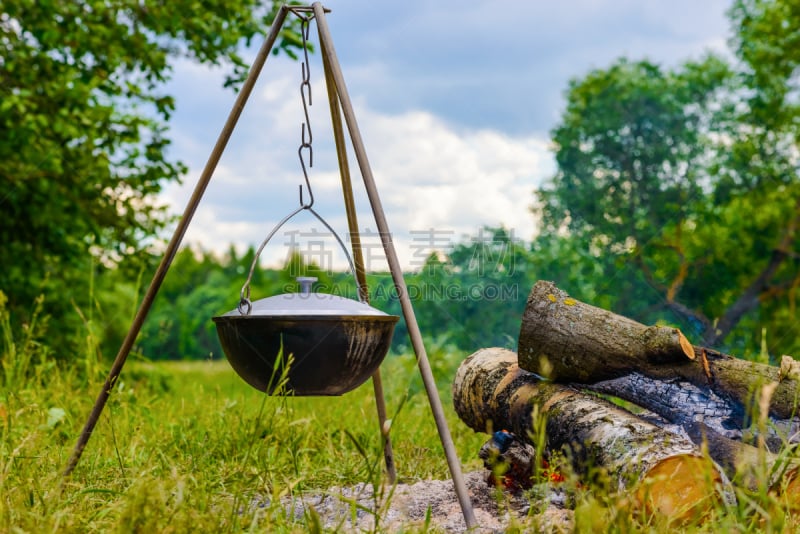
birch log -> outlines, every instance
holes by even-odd
[[[722,397],[746,407],[757,390],[771,382],[779,383],[770,403],[770,415],[786,420],[795,416],[798,403],[798,373],[782,372],[780,368],[746,361],[705,348],[693,346],[678,329],[643,325],[632,320],[575,300],[551,282],[539,281],[535,285],[528,298],[522,321],[519,339],[519,365],[524,369],[561,382],[593,383],[626,375],[635,372],[661,380],[684,379],[702,388],[709,388]]]
[[[621,490],[632,490],[638,502],[650,511],[680,520],[702,516],[716,504],[721,496],[719,488],[726,479],[718,467],[700,455],[697,448],[687,439],[671,434],[606,401],[566,386],[542,381],[535,375],[517,366],[517,354],[502,348],[482,349],[469,357],[459,367],[453,385],[454,406],[461,419],[473,430],[486,432],[506,428],[533,445],[534,409],[545,419],[546,441],[548,452],[564,451],[572,458],[576,472],[586,474],[589,464],[605,469]]]

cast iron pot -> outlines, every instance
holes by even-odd
[[[233,369],[249,384],[260,391],[301,396],[325,396],[340,395],[356,388],[368,379],[379,367],[388,351],[398,316],[389,315],[366,304],[338,296],[310,291],[310,285],[301,283],[303,292],[278,295],[254,301],[248,315],[237,309],[213,318],[224,351]],[[294,358],[288,370],[288,383],[279,391],[275,391],[289,354]]]

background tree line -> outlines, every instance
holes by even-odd
[[[568,104],[560,125],[553,132],[559,171],[549,185],[536,194],[545,232],[563,232],[587,246],[603,267],[601,286],[614,295],[613,308],[629,315],[687,322],[707,346],[731,346],[731,335],[745,322],[758,332],[760,325],[770,332],[774,350],[795,351],[797,335],[796,300],[800,277],[800,194],[798,136],[800,37],[800,3],[780,0],[737,0],[728,12],[735,32],[731,42],[737,63],[713,55],[669,70],[650,63],[624,60],[571,82],[567,95]]]
[[[711,55],[670,68],[624,58],[572,80],[565,93],[567,106],[552,134],[558,171],[534,196],[533,214],[542,229],[530,242],[515,242],[504,228],[494,228],[491,243],[467,239],[448,250],[434,252],[420,271],[407,274],[423,333],[468,350],[487,345],[513,346],[528,290],[537,279],[551,279],[577,297],[647,323],[666,322],[681,327],[693,340],[739,354],[753,354],[764,343],[770,354],[800,353],[796,308],[800,275],[800,196],[798,130],[800,123],[800,4],[792,0],[735,0],[730,10],[733,58]],[[162,89],[170,74],[169,59],[180,55],[205,63],[226,63],[232,68],[229,84],[235,87],[245,67],[235,51],[274,17],[275,4],[253,0],[206,3],[202,17],[181,0],[158,6],[123,0],[110,4],[55,1],[46,8],[25,0],[6,5],[0,17],[0,187],[4,193],[0,223],[0,286],[17,327],[27,323],[37,295],[44,295],[49,321],[47,343],[64,358],[85,346],[108,357],[115,351],[156,260],[152,247],[169,218],[152,199],[166,182],[178,180],[185,168],[167,157],[166,125],[175,102]],[[138,350],[149,358],[201,358],[220,353],[210,316],[232,309],[253,251],[216,257],[207,252],[184,250],[177,258],[141,335]],[[257,270],[255,284],[265,295],[286,291],[288,271],[306,270],[330,285],[354,291],[345,273],[324,273],[294,257],[288,270]],[[394,314],[399,311],[387,274],[369,276],[376,305]],[[297,45],[296,28],[288,28],[278,49],[292,56]],[[402,324],[395,339],[396,349],[406,343]],[[503,299],[487,293],[506,287]]]

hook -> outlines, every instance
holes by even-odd
[[[314,203],[314,197],[303,154],[303,149],[307,147],[309,154],[309,166],[313,166],[313,150],[310,144],[304,143],[298,148],[298,154],[306,186],[309,196],[309,202],[305,204],[303,196],[303,188],[302,184],[299,185],[300,191],[300,206],[304,209],[308,209],[312,207]]]
[[[310,199],[308,203],[304,203],[303,187],[302,183],[297,187],[299,187],[299,195],[300,205],[301,209],[311,209],[314,203],[313,192],[312,194],[311,190],[309,186],[309,193]]]

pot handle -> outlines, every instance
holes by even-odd
[[[240,299],[237,308],[242,315],[249,315],[252,310],[252,304],[250,298],[250,283],[259,259],[260,255],[268,242],[282,226],[296,215],[302,211],[307,210],[313,214],[333,235],[341,247],[347,259],[351,272],[356,279],[356,284],[359,290],[357,294],[362,295],[360,284],[355,276],[356,270],[351,257],[344,243],[336,232],[313,208],[310,204],[303,204],[301,201],[301,206],[282,219],[273,229],[259,246],[251,265],[247,279],[240,292]]]

